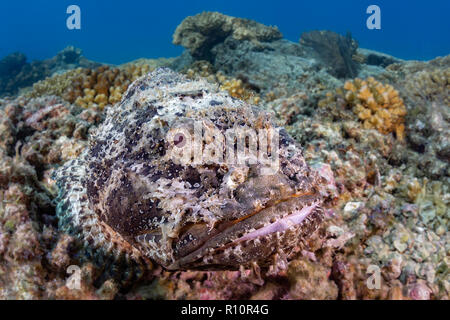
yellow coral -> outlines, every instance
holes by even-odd
[[[366,80],[356,79],[352,81],[347,81],[344,86],[344,96],[348,103],[353,109],[353,111],[363,123],[364,128],[369,129],[375,129],[384,134],[395,132],[398,140],[404,140],[404,118],[406,114],[406,108],[402,99],[399,95],[398,91],[394,89],[391,85],[384,85],[373,78],[369,76]]]
[[[208,81],[214,83],[218,83],[221,90],[227,91],[231,96],[244,101],[254,104],[260,103],[260,98],[251,88],[249,84],[240,79],[232,78],[226,76],[220,72],[215,72],[213,67],[210,63],[206,61],[201,60],[193,63],[190,68],[184,71],[186,75],[190,78],[203,77]]]

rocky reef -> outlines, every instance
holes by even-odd
[[[182,55],[173,59],[143,60],[120,66],[100,66],[84,62],[78,50],[71,48],[44,64],[27,63],[24,55],[14,54],[0,61],[0,90],[10,97],[0,98],[0,299],[449,299],[450,138],[450,55],[429,61],[407,61],[368,49],[358,48],[354,39],[329,32],[304,32],[298,43],[283,39],[278,29],[247,20],[209,12],[185,19],[176,30],[173,41],[187,49]],[[150,123],[161,130],[177,119],[176,112],[189,118],[201,113],[224,125],[227,119],[243,120],[232,112],[217,113],[218,99],[207,99],[213,92],[230,106],[241,106],[242,111],[258,107],[261,112],[274,114],[273,126],[284,127],[285,136],[302,146],[301,158],[320,179],[322,221],[301,245],[273,256],[271,263],[244,264],[240,267],[217,270],[170,270],[161,263],[131,259],[118,251],[104,250],[111,241],[104,237],[101,247],[79,235],[81,230],[61,212],[68,212],[60,187],[52,177],[60,168],[75,168],[61,177],[72,177],[70,188],[73,192],[87,176],[76,176],[78,166],[71,166],[89,150],[110,150],[99,161],[108,160],[112,148],[119,148],[126,139],[143,139]],[[190,176],[184,168],[173,166],[158,173],[155,169],[165,164],[159,154],[151,175],[155,183],[141,184],[132,173],[133,188],[142,191],[144,186],[162,186],[161,181],[191,179],[194,192],[196,183],[207,187],[202,194],[213,195],[222,185],[221,169],[209,166]],[[111,126],[116,130],[124,130],[124,139],[108,138],[108,123],[130,118],[141,109],[152,110],[151,105],[163,116],[142,122],[139,128],[125,135],[127,127]],[[174,101],[171,105],[202,106],[189,112],[165,106],[158,109],[158,99],[139,108],[119,101],[139,100],[151,80],[160,80],[162,101]],[[157,67],[169,67],[183,74],[172,76],[188,83],[168,93]],[[180,183],[165,185],[170,191],[160,195],[164,209],[189,205],[186,200],[176,200]],[[101,185],[101,172],[92,164],[92,177],[98,177],[95,185]],[[375,287],[367,284],[378,273],[380,279]],[[275,185],[275,179],[261,181],[270,186]],[[195,235],[202,235],[200,227],[191,229]],[[284,171],[293,169],[287,161]],[[197,91],[187,88],[197,83]],[[54,73],[59,68],[69,71]],[[105,195],[115,190],[104,189]],[[254,120],[251,125],[265,123]]]
[[[330,74],[338,78],[355,78],[358,74],[359,64],[352,57],[357,53],[358,43],[348,33],[345,37],[331,31],[312,31],[310,32],[306,32],[301,35],[300,43],[308,47],[313,48],[317,56],[328,69]]]
[[[246,20],[238,19],[211,12],[206,12],[199,15],[186,18],[179,26],[174,34],[174,43],[182,45],[188,49],[174,64],[175,70],[181,70],[194,61],[207,61],[217,70],[221,71],[224,75],[234,78],[245,78],[247,82],[265,94],[272,92],[279,92],[283,94],[287,91],[294,91],[293,87],[297,86],[299,82],[313,74],[316,69],[313,61],[307,57],[314,50],[304,47],[281,38],[281,34],[277,29],[254,23],[250,23]],[[195,42],[196,46],[204,43],[204,48],[199,47],[192,51],[192,45],[189,39],[197,37],[197,30],[191,26],[208,22],[205,33],[211,32],[215,36],[213,25],[224,26],[224,21],[228,21],[227,30],[223,32],[223,36],[203,42]],[[208,52],[198,56],[197,51]]]
[[[53,74],[62,72],[79,67],[93,68],[101,64],[90,61],[83,57],[80,49],[69,46],[60,52],[53,58],[42,61],[34,61],[29,64],[25,55],[21,53],[14,53],[7,56],[0,60],[0,97],[7,95],[13,96],[18,93],[20,89],[28,87],[34,83],[47,77]]]

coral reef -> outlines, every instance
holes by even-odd
[[[408,99],[413,107],[410,111],[411,115],[408,120],[409,141],[418,149],[424,149],[424,152],[435,153],[437,157],[446,160],[450,159],[450,68],[438,69],[431,71],[424,71],[418,72],[413,76],[409,77],[404,84]]]
[[[436,157],[432,158],[421,150],[408,148],[410,131],[407,136],[408,145],[395,143],[391,136],[372,130],[368,132],[359,125],[352,112],[344,113],[342,107],[347,105],[344,88],[338,99],[328,100],[326,112],[318,112],[309,117],[304,116],[285,128],[306,147],[305,158],[310,162],[329,162],[334,173],[340,201],[332,207],[335,215],[329,222],[341,229],[338,234],[342,234],[343,240],[340,244],[341,251],[334,256],[332,277],[339,288],[339,297],[345,299],[365,298],[376,299],[447,299],[449,287],[447,249],[449,241],[448,226],[449,184],[447,171],[435,171],[439,165]],[[366,284],[369,265],[379,266],[383,277],[380,290],[368,290]],[[421,68],[414,67],[416,73],[435,71],[442,76],[443,71],[436,71],[431,63],[421,63]],[[295,95],[283,99],[291,105],[302,104],[305,97]],[[405,97],[404,82],[416,83],[417,79],[413,76],[404,81],[397,80],[396,85]],[[424,87],[414,86],[419,92],[426,92],[429,85],[433,88],[433,83],[427,83]],[[414,109],[412,93],[407,93],[408,105]],[[434,110],[438,118],[445,117],[445,110]],[[424,131],[415,133],[425,139]],[[439,92],[445,92],[445,86],[439,86]],[[405,121],[416,121],[409,118],[410,109]],[[439,132],[445,135],[445,129]],[[429,169],[435,174],[428,174]]]
[[[204,12],[194,16],[190,16],[184,19],[176,29],[173,38],[173,43],[181,45],[189,50],[192,56],[198,59],[210,60],[211,50],[214,46],[230,37],[237,40],[247,40],[255,42],[261,41],[266,42],[274,40],[281,39],[282,35],[276,27],[269,27],[251,20],[227,16],[217,12]]]
[[[319,106],[328,109],[332,106],[338,104],[344,104],[346,108],[351,108],[353,112],[363,123],[364,129],[375,129],[384,134],[395,132],[397,139],[401,141],[404,139],[406,108],[403,101],[398,92],[390,85],[384,85],[373,78],[374,77],[370,77],[365,80],[357,79],[345,83],[343,88],[337,88],[335,96],[332,92],[327,93],[327,97],[323,100],[319,102]]]
[[[421,99],[422,101],[437,102],[446,106],[450,106],[450,68],[441,68],[439,69],[435,69],[431,71],[421,71],[417,73],[411,78],[406,81],[405,88],[410,95],[407,96],[413,99]]]
[[[307,91],[312,83],[319,82],[322,86],[334,88],[341,85],[340,81],[327,72],[325,66],[313,58],[314,52],[312,48],[283,39],[277,31],[271,27],[264,26],[252,21],[241,22],[240,19],[221,15],[216,13],[204,13],[193,17],[189,17],[180,24],[174,35],[175,43],[183,45],[188,50],[175,60],[172,66],[177,71],[182,71],[188,69],[197,62],[204,60],[208,61],[217,72],[221,72],[224,76],[236,79],[240,79],[258,89],[260,96],[263,100],[266,94],[277,98],[283,96],[292,94],[300,90]],[[224,33],[222,37],[217,37],[222,31],[216,32],[212,23],[205,27],[211,33],[210,37],[202,37],[195,24],[207,19],[217,20],[218,28],[228,24],[222,21],[235,21],[237,31],[242,26],[252,25],[259,31],[238,32],[244,34],[248,34],[253,36],[243,36]],[[318,74],[316,68],[323,68]],[[190,43],[191,36],[196,40]],[[267,34],[265,37],[258,34]]]
[[[124,92],[126,91],[131,82],[149,71],[150,67],[146,64],[139,66],[131,64],[123,68],[111,68],[108,66],[102,66],[95,69],[84,69],[80,68],[61,74],[54,75],[54,76],[38,82],[33,85],[33,91],[29,93],[29,96],[34,97],[45,95],[56,95],[61,97],[67,101],[86,108],[96,105],[103,109],[107,105],[112,105],[120,101]]]
[[[8,75],[17,75],[26,63],[26,57],[24,54],[20,53],[17,52],[9,55],[3,58],[0,62],[0,77],[4,77]]]
[[[224,39],[214,39],[208,34],[212,47],[203,42],[208,61],[193,58],[188,51],[174,59],[136,61],[118,67],[128,71],[129,65],[170,66],[194,79],[202,76],[211,83],[201,85],[209,91],[186,91],[178,97],[180,105],[205,100],[221,87],[241,99],[259,97],[259,106],[273,112],[293,140],[303,146],[302,159],[321,176],[323,183],[318,191],[322,197],[323,221],[301,246],[295,247],[290,257],[275,255],[270,267],[255,265],[237,270],[195,271],[169,271],[154,264],[151,272],[123,257],[112,256],[103,250],[97,250],[79,239],[79,230],[56,214],[55,202],[59,189],[52,178],[55,169],[72,164],[86,151],[107,113],[120,119],[120,105],[103,110],[95,100],[98,92],[87,91],[88,100],[95,99],[88,109],[75,104],[76,98],[85,98],[84,87],[70,102],[63,97],[72,87],[72,78],[86,78],[86,69],[94,71],[97,66],[84,65],[78,49],[71,48],[54,58],[51,69],[73,69],[53,76],[41,83],[41,89],[15,98],[0,98],[0,299],[440,299],[449,300],[449,265],[450,172],[449,165],[449,79],[450,55],[429,61],[407,61],[366,49],[358,49],[352,57],[359,65],[358,79],[373,78],[371,86],[403,99],[408,112],[394,121],[405,126],[404,140],[400,141],[392,126],[376,130],[376,123],[365,124],[355,111],[369,109],[378,94],[358,87],[364,80],[353,80],[346,84],[329,73],[329,69],[311,47],[281,39],[269,41],[250,39],[236,39],[230,34]],[[210,173],[217,168],[208,167],[199,175],[182,176],[212,188],[197,190],[198,195],[210,196],[221,176]],[[18,54],[0,68],[5,73],[19,75],[26,60]],[[171,181],[181,168],[174,166],[153,176]],[[380,272],[380,287],[371,289],[366,284],[374,269]],[[144,123],[140,129],[126,131],[132,140],[146,129]],[[220,108],[216,100],[209,105],[200,106],[207,112]],[[15,87],[14,81],[31,77],[27,72],[10,81],[9,89]],[[247,104],[227,96],[230,106]],[[173,109],[155,106],[162,114],[172,114]],[[79,289],[71,287],[79,275]],[[160,187],[177,189],[177,183]],[[110,67],[104,71],[109,74],[117,68]],[[89,176],[83,176],[73,187]],[[143,110],[137,106],[132,112]],[[158,121],[163,129],[165,121]],[[148,160],[143,154],[142,164]]]
[[[324,70],[317,72],[314,61],[307,58],[308,55],[300,45],[284,40],[279,40],[263,43],[264,49],[258,49],[256,45],[250,41],[240,41],[232,39],[228,39],[223,43],[217,44],[212,50],[215,54],[215,60],[210,64],[215,73],[219,72],[230,79],[240,79],[245,83],[250,84],[254,91],[258,91],[258,95],[262,98],[266,95],[272,96],[276,98],[294,93],[300,91],[308,92],[318,86],[330,88],[334,88],[342,85],[341,81],[332,76]],[[187,60],[187,65],[177,65],[178,70],[195,69],[195,64],[202,61],[198,60],[193,62]]]
[[[336,285],[327,275],[331,272],[331,268],[305,258],[294,259],[289,265],[289,268],[275,277],[262,279],[258,271],[252,270],[228,271],[184,272],[164,273],[150,284],[142,287],[130,293],[128,297],[134,299],[167,299],[212,300],[249,299],[253,300],[292,299],[336,299],[338,295],[338,289]]]
[[[393,144],[390,136],[383,135],[377,131],[363,132],[358,124],[350,120],[343,120],[336,122],[326,122],[322,116],[317,115],[287,127],[290,133],[305,145],[309,145],[304,155],[308,162],[318,161],[330,164],[335,176],[339,200],[333,207],[333,215],[324,227],[333,232],[337,238],[326,242],[326,245],[338,246],[339,250],[332,258],[332,277],[338,286],[340,299],[366,298],[373,299],[414,299],[416,288],[428,288],[428,298],[434,297],[439,299],[448,297],[448,265],[446,247],[449,242],[448,227],[448,207],[449,203],[448,180],[440,176],[441,181],[428,182],[414,178],[417,174],[416,167],[423,161],[420,155]],[[366,285],[368,268],[370,264],[379,267],[383,276],[380,290],[369,290]],[[394,162],[397,153],[405,153],[409,161],[403,160],[399,163]]]
[[[301,35],[300,44],[313,48],[321,61],[327,68],[332,75],[338,78],[355,78],[358,74],[358,63],[353,58],[357,51],[358,43],[348,33],[346,37],[344,37],[332,31],[316,31],[305,32]]]
[[[406,118],[406,129],[408,142],[414,150],[423,155],[419,168],[422,174],[430,179],[434,179],[450,175],[450,102],[449,98],[450,94],[450,59],[446,57],[434,59],[426,64],[422,62],[410,62],[395,69],[394,74],[395,78],[409,108]]]
[[[83,107],[90,107],[96,103],[101,109],[108,104],[112,105],[120,101],[124,92],[126,91],[130,83],[150,70],[148,65],[137,66],[130,65],[124,68],[110,68],[105,65],[94,70],[85,69],[81,76],[74,79],[71,86],[65,96],[67,100]]]
[[[56,95],[71,103],[74,103],[84,108],[96,106],[103,108],[107,105],[113,105],[121,100],[123,94],[131,83],[133,81],[157,67],[171,64],[173,59],[141,59],[121,65],[117,67],[101,66],[94,69],[88,68],[79,68],[60,74],[56,74],[34,84],[32,90],[25,95],[29,97],[38,97],[46,95]]]
[[[249,102],[253,104],[259,104],[260,98],[253,93],[249,87],[252,88],[249,84],[245,82],[241,79],[236,79],[226,80],[225,76],[221,74],[218,75],[218,80],[221,84],[220,88],[227,91],[233,97]]]
[[[47,95],[51,95],[61,97],[69,98],[69,96],[66,96],[67,92],[73,86],[72,81],[77,78],[82,76],[83,68],[76,68],[78,69],[70,70],[60,74],[56,74],[43,80],[37,82],[33,85],[33,89],[25,95],[31,98],[35,98]],[[74,100],[72,98],[72,103]]]

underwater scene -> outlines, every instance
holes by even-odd
[[[0,300],[400,300],[449,300],[450,207],[450,1],[411,1],[203,1],[47,1],[1,2],[0,12]]]

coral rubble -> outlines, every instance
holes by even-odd
[[[225,76],[237,79],[244,79],[255,87],[264,95],[271,92],[277,96],[295,92],[305,79],[314,76],[317,67],[315,61],[309,57],[313,49],[282,39],[277,29],[245,20],[208,12],[193,17],[189,17],[180,24],[174,34],[174,43],[179,44],[188,49],[185,53],[174,62],[174,66],[177,71],[181,71],[202,60],[210,62],[214,69],[220,71]],[[196,23],[205,24],[209,19],[214,21],[221,27],[230,24],[230,31],[217,38],[217,33],[213,24],[205,26],[211,37],[202,37],[196,27]],[[320,81],[327,84],[337,81],[333,76],[323,71]]]

